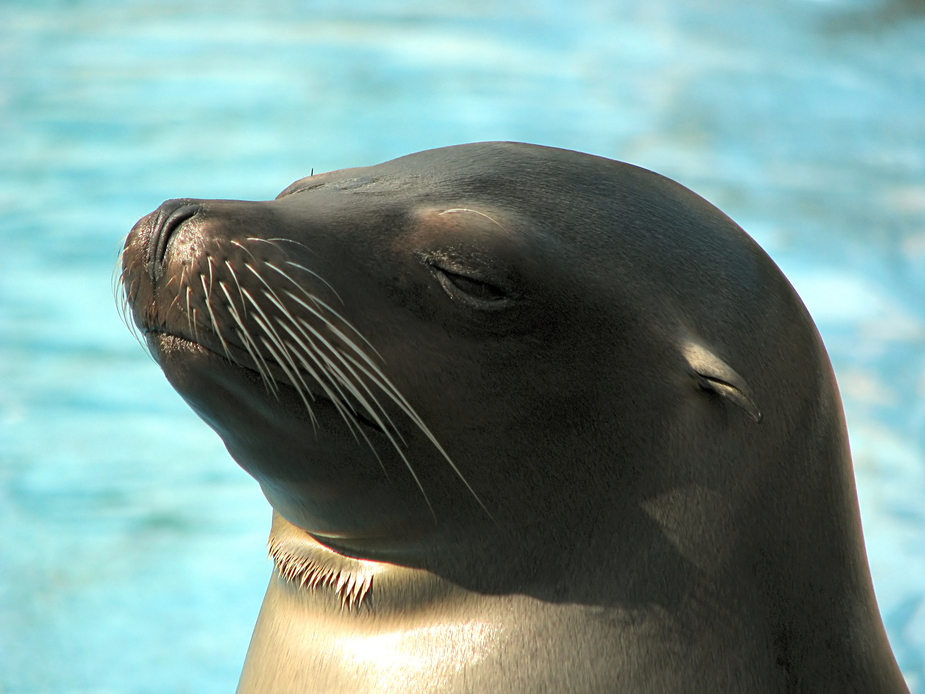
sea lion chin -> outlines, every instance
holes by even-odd
[[[668,692],[907,691],[882,628],[867,567],[842,409],[828,358],[812,320],[777,266],[734,222],[690,190],[652,172],[599,157],[521,143],[481,143],[421,152],[375,166],[310,176],[292,184],[273,201],[171,200],[136,224],[124,245],[122,278],[127,308],[172,386],[222,438],[235,461],[257,479],[275,512],[269,545],[275,568],[247,657],[238,692],[470,691]]]

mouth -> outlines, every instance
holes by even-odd
[[[356,396],[343,387],[324,384],[303,371],[293,369],[293,365],[283,366],[273,358],[261,355],[259,363],[247,350],[228,340],[219,340],[210,332],[205,331],[194,337],[162,327],[142,329],[142,333],[151,354],[159,364],[161,351],[179,352],[196,351],[250,374],[250,380],[256,383],[261,381],[268,392],[279,400],[279,389],[289,389],[299,396],[310,417],[314,418],[316,411],[322,409],[336,410],[343,417],[348,417],[355,423],[361,425],[368,431],[387,436],[382,426],[363,413],[363,409]]]

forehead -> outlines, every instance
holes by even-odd
[[[730,220],[703,199],[673,181],[634,166],[589,155],[543,147],[505,143],[481,143],[420,152],[374,166],[333,171],[302,178],[287,187],[279,197],[318,192],[334,206],[356,211],[375,209],[408,212],[428,208],[506,211],[560,245],[559,251],[582,258],[585,266],[622,267],[632,273],[631,266],[675,266],[682,272],[687,265],[739,264],[744,234]]]
[[[419,152],[372,166],[337,170],[308,176],[293,182],[280,195],[285,195],[321,187],[341,189],[388,188],[393,190],[412,187],[417,191],[440,190],[451,184],[457,192],[489,194],[504,189],[509,192],[520,187],[530,188],[563,176],[575,179],[578,185],[589,185],[600,178],[600,168],[627,167],[621,163],[575,152],[515,143],[476,143]]]

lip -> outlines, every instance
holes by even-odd
[[[362,414],[361,409],[347,396],[342,396],[342,401],[346,401],[346,407],[339,407],[328,397],[324,394],[325,390],[311,376],[300,372],[305,382],[298,385],[294,384],[287,371],[271,358],[264,358],[261,363],[264,373],[257,366],[253,358],[246,350],[227,340],[222,343],[210,332],[193,339],[184,334],[164,329],[146,329],[143,335],[156,356],[161,348],[158,336],[198,347],[235,366],[258,375],[266,382],[264,372],[268,372],[276,388],[281,386],[290,388],[297,392],[308,390],[309,395],[308,399],[312,405],[318,404],[349,413],[355,422],[378,434],[386,435],[380,426]],[[215,345],[204,343],[204,337],[210,338],[209,342],[220,343]]]

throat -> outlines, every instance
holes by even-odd
[[[268,544],[268,552],[280,576],[298,590],[328,593],[338,598],[342,609],[355,610],[366,605],[372,591],[375,576],[385,571],[388,566],[381,563],[350,558],[340,554],[318,542],[308,533],[287,521],[275,512]]]

